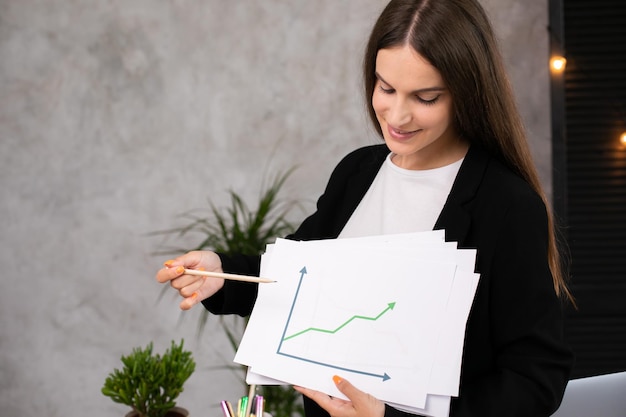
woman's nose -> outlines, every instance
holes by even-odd
[[[393,126],[397,128],[401,127],[411,122],[412,115],[407,102],[403,99],[397,98],[391,105],[388,112],[387,122]]]

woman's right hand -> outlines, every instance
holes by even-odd
[[[163,268],[158,271],[156,275],[156,280],[161,283],[169,282],[172,287],[177,290],[184,299],[180,304],[181,310],[188,310],[196,304],[214,294],[224,286],[224,279],[218,278],[209,278],[198,276],[185,274],[184,269],[193,269],[214,272],[223,272],[220,258],[216,253],[209,251],[191,251],[177,258],[166,261]]]

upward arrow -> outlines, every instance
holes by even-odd
[[[329,329],[325,329],[313,327],[308,328],[293,334],[289,336],[285,337],[283,332],[283,341],[291,339],[308,332],[313,331],[330,334],[334,334],[336,333],[347,325],[354,320],[358,319],[365,320],[375,321],[377,320],[388,311],[393,310],[396,303],[392,302],[387,304],[387,307],[376,316],[374,317],[370,317],[359,315],[355,315],[351,317],[343,323],[333,330]]]
[[[302,281],[304,277],[307,272],[306,266],[302,266],[304,267],[300,271],[300,277],[296,291],[289,313],[283,332],[281,340],[277,349],[277,353],[279,353],[283,342],[285,338],[285,336],[296,302],[301,287]]]

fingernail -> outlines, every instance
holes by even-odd
[[[168,261],[164,262],[164,266],[169,268],[170,267],[173,265],[174,261],[175,260],[166,260]]]
[[[335,384],[338,384],[342,382],[342,378],[337,375],[334,375],[332,378]]]
[[[180,266],[176,267],[176,270],[175,270],[177,274],[183,274],[185,269],[184,266]]]

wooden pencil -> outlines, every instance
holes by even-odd
[[[249,282],[260,283],[272,283],[277,281],[260,277],[223,273],[206,271],[189,269],[185,269],[184,272],[185,274],[212,278],[222,278],[228,280],[232,280]]]

